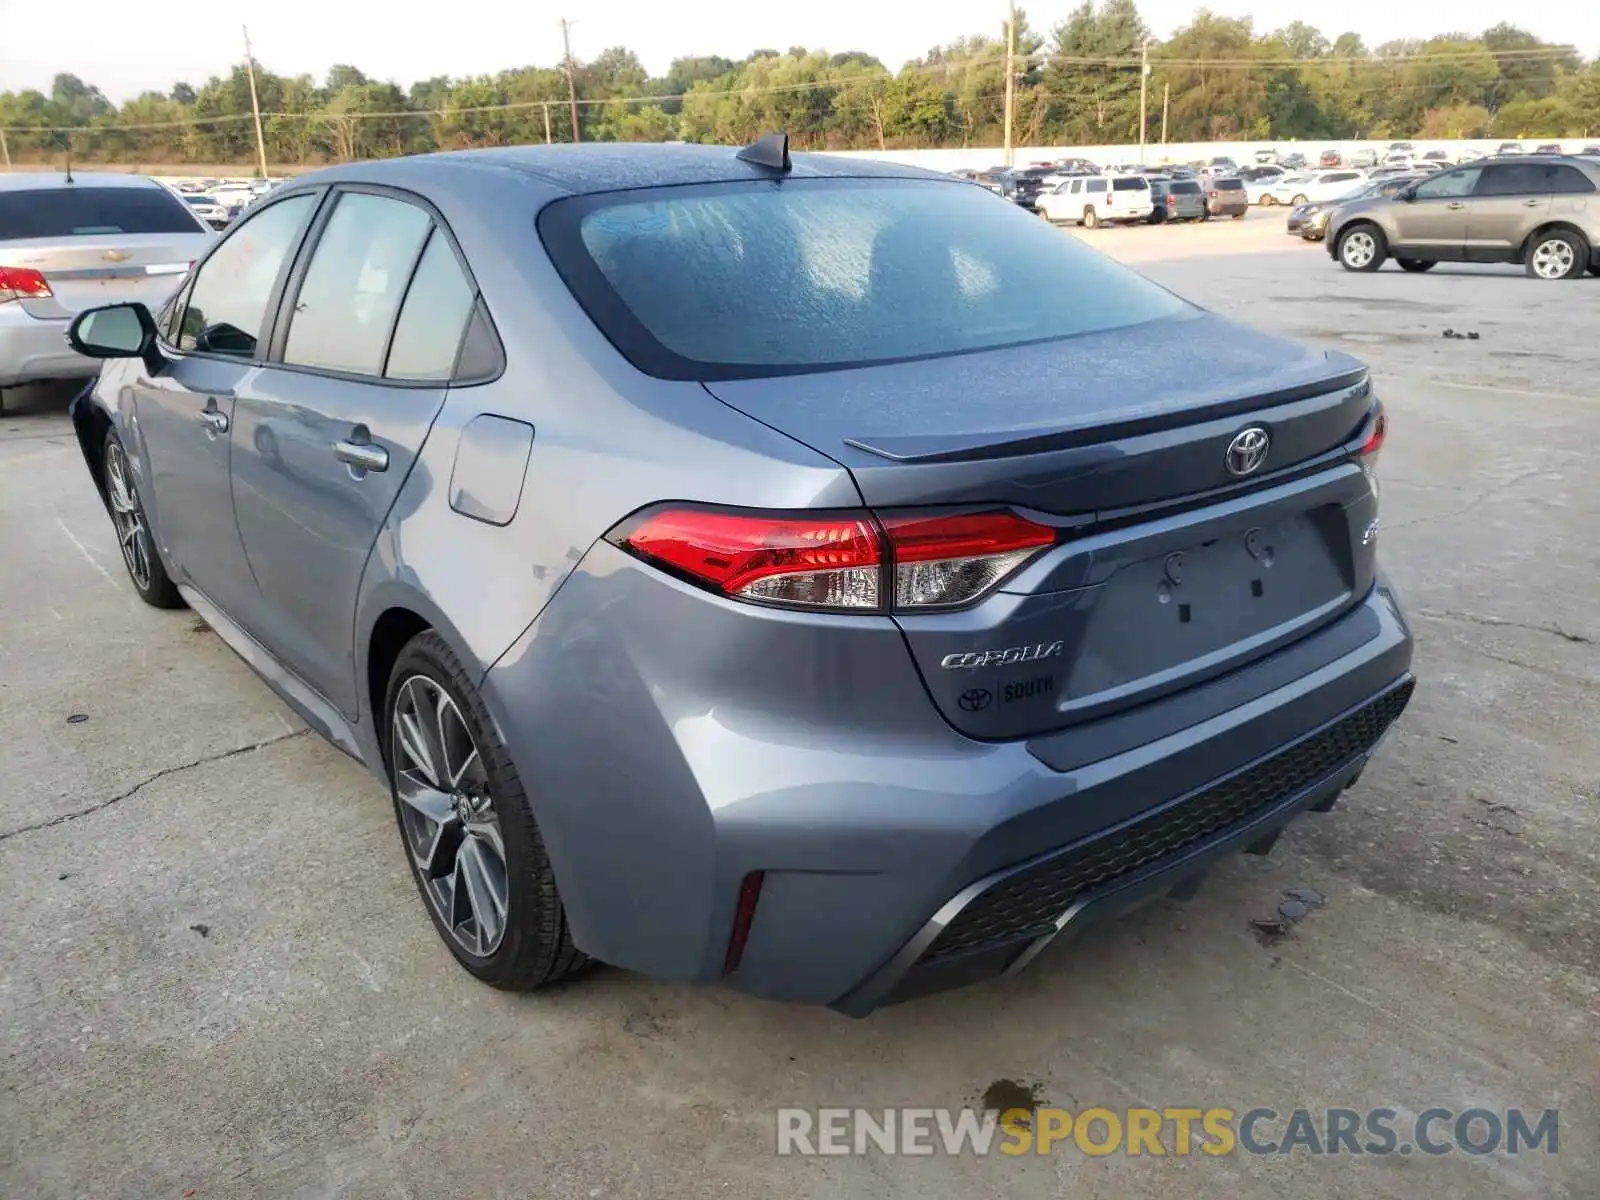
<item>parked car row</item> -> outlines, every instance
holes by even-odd
[[[1158,223],[1208,219],[1212,216],[1242,217],[1248,210],[1248,200],[1242,181],[1237,178],[1180,178],[1123,171],[1058,179],[1034,198],[1032,208],[1054,224],[1070,223],[1092,228],[1108,223]]]

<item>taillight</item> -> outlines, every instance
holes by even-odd
[[[798,517],[671,507],[649,511],[614,531],[611,539],[620,546],[730,597],[815,608],[879,609],[882,556],[876,533],[866,515],[825,513]]]
[[[1375,459],[1382,447],[1386,438],[1387,428],[1387,416],[1382,406],[1378,404],[1366,429],[1366,436],[1356,451],[1357,457],[1366,460]]]
[[[0,303],[18,299],[34,299],[51,298],[52,292],[42,273],[30,268],[0,266]]]
[[[1004,510],[947,514],[885,514],[827,511],[798,515],[664,505],[629,517],[606,536],[611,543],[686,580],[733,599],[809,609],[862,612],[913,611],[959,607],[982,597],[1057,538],[1056,530]]]
[[[1376,405],[1363,431],[1364,435],[1355,452],[1355,457],[1367,478],[1372,495],[1376,500],[1380,491],[1377,469],[1378,457],[1387,435],[1387,417],[1381,403]]]
[[[966,604],[989,591],[1044,547],[1055,543],[1056,531],[1006,511],[950,515],[920,516],[883,516],[882,523],[892,545],[894,561],[894,604],[897,609],[921,609]]]

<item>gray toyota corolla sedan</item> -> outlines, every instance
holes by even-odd
[[[154,606],[190,605],[313,727],[380,776],[392,794],[405,854],[440,938],[465,968],[491,985],[533,989],[600,962],[860,1013],[894,1000],[1019,969],[1062,932],[1182,887],[1219,854],[1264,849],[1297,813],[1327,810],[1359,773],[1412,693],[1409,627],[1377,567],[1377,454],[1386,420],[1360,363],[1265,336],[1196,308],[982,189],[910,167],[789,153],[776,136],[744,151],[700,146],[515,147],[342,166],[286,183],[228,231],[159,314],[130,303],[84,313],[72,332],[80,351],[111,360],[72,416],[139,594]]]

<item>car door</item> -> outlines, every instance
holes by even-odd
[[[245,626],[288,668],[348,716],[358,709],[352,636],[356,596],[368,555],[442,404],[477,291],[437,216],[416,197],[383,189],[350,186],[339,189],[310,236],[284,291],[270,361],[241,389],[235,405],[233,488],[239,534],[260,591]]]
[[[1490,163],[1482,169],[1470,204],[1466,242],[1466,259],[1478,262],[1508,262],[1514,259],[1523,239],[1548,216],[1553,199],[1554,175],[1551,165],[1539,162]]]
[[[1103,178],[1092,178],[1085,181],[1084,186],[1085,198],[1085,208],[1094,207],[1097,217],[1104,205],[1104,195],[1107,189],[1107,181]]]
[[[258,346],[288,267],[320,196],[310,192],[286,196],[240,224],[206,257],[168,313],[162,348],[168,363],[157,373],[140,368],[134,382],[136,428],[150,479],[147,500],[153,511],[153,524],[176,582],[192,586],[230,614],[246,602],[255,589],[233,519],[229,465],[236,394],[256,369],[264,347]]]
[[[1394,223],[1390,249],[1400,257],[1410,253],[1422,258],[1441,260],[1460,260],[1465,253],[1469,215],[1474,202],[1473,194],[1484,168],[1473,166],[1440,173],[1417,184],[1408,192],[1397,193],[1397,203],[1386,213]]]

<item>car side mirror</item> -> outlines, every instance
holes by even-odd
[[[141,358],[151,372],[157,371],[166,362],[156,346],[156,328],[153,316],[143,303],[131,302],[88,309],[78,314],[71,323],[66,336],[69,344],[77,352],[87,357],[100,359]]]

